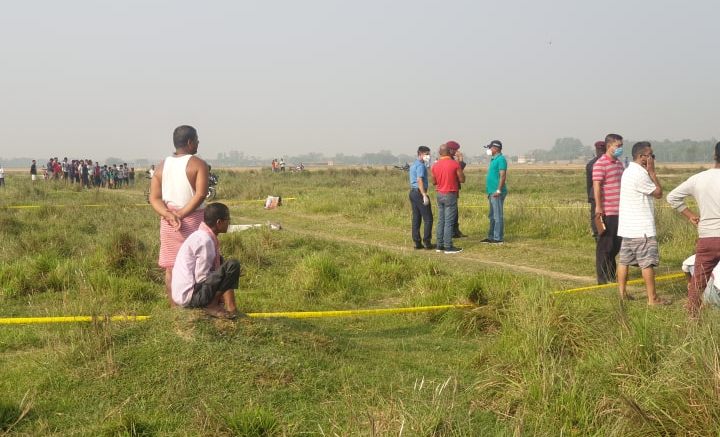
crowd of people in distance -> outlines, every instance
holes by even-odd
[[[128,167],[128,163],[107,165],[100,166],[99,162],[89,159],[69,160],[65,158],[61,161],[56,157],[50,159],[40,170],[43,180],[55,180],[73,184],[79,184],[85,188],[103,188],[116,189],[135,185],[135,167]],[[36,160],[32,160],[30,171],[32,181],[38,180],[38,168]]]
[[[283,158],[278,159],[273,159],[271,163],[271,170],[273,173],[278,172],[285,172],[286,168],[286,164]]]
[[[273,159],[271,162],[271,170],[273,173],[284,172],[286,171],[286,164],[283,158],[278,159]],[[299,172],[304,170],[305,168],[304,164],[301,162],[294,166],[290,165],[290,171],[295,172]]]

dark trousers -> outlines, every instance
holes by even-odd
[[[594,200],[590,200],[592,201],[589,201],[590,207],[590,221],[592,233],[593,238],[597,241],[598,237],[598,231],[594,220],[596,208],[596,204]]]
[[[241,270],[240,264],[237,260],[231,259],[222,263],[219,269],[210,273],[205,280],[195,284],[193,294],[187,307],[193,308],[202,307],[207,307],[217,295],[226,291],[237,289]]]
[[[422,242],[426,245],[430,245],[431,241],[433,221],[432,209],[430,204],[426,205],[423,204],[423,197],[418,189],[411,189],[409,193],[409,197],[412,209],[412,238],[416,245],[421,243],[420,230],[421,220],[424,224]]]
[[[602,284],[616,282],[616,264],[615,259],[620,250],[621,242],[621,238],[617,236],[618,226],[618,216],[603,216],[607,230],[597,238],[596,251],[596,271],[598,284]]]

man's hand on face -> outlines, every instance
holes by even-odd
[[[651,174],[655,172],[655,161],[653,157],[648,155],[646,163],[646,168],[649,174],[650,173]]]
[[[455,157],[457,161],[462,162],[464,158],[463,159],[463,154],[459,150],[455,153]]]

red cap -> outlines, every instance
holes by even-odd
[[[460,146],[456,141],[451,141],[453,140],[446,142],[446,147],[449,149],[453,150],[457,150],[461,147]]]

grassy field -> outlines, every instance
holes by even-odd
[[[648,308],[641,300],[622,305],[614,288],[560,295],[551,292],[594,284],[594,242],[590,236],[583,171],[576,168],[510,168],[506,206],[506,244],[500,247],[481,245],[488,226],[483,170],[471,167],[459,201],[464,253],[453,256],[411,249],[406,172],[381,169],[331,169],[293,174],[272,174],[268,171],[221,172],[217,200],[229,204],[234,224],[280,222],[284,230],[258,229],[220,236],[224,255],[238,258],[246,269],[238,293],[240,310],[250,312],[380,308],[472,302],[477,308],[420,314],[336,319],[245,319],[235,322],[208,319],[195,311],[170,309],[163,297],[162,273],[156,266],[159,221],[144,200],[145,180],[131,190],[84,190],[58,183],[28,180],[25,174],[9,174],[0,199],[0,317],[66,315],[145,314],[153,317],[143,322],[0,326],[0,435],[237,435],[250,436],[339,435],[474,436],[485,435],[718,435],[720,428],[720,327],[716,311],[707,309],[699,322],[689,322],[684,311],[685,287],[682,280],[659,283],[659,293],[674,300],[670,307]],[[695,231],[661,200],[656,204],[662,265],[658,274],[677,273],[682,260],[694,251]],[[666,192],[701,168],[667,168],[658,171]],[[263,211],[261,200],[269,194],[288,198],[278,210]]]

